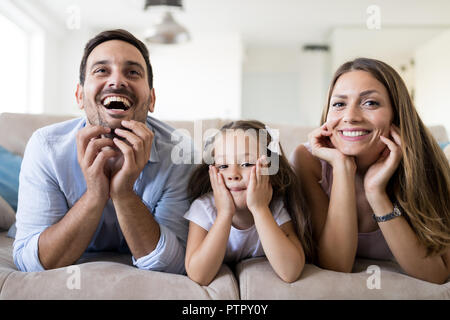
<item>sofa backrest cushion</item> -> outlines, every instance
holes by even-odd
[[[16,212],[17,208],[18,195],[19,179],[19,175],[22,159],[23,158],[12,153],[6,149],[0,146],[0,195]]]
[[[33,132],[39,128],[50,124],[67,120],[77,116],[69,115],[27,114],[7,113],[2,113],[0,116],[0,145],[14,153],[22,156],[27,142]],[[281,144],[285,153],[288,157],[298,144],[308,141],[308,134],[316,127],[312,126],[301,126],[270,123],[266,124],[272,128],[279,130]],[[211,128],[219,129],[223,125],[232,120],[226,119],[204,119],[196,121],[179,121],[167,120],[161,119],[176,128],[182,128],[187,130],[194,140],[196,134],[201,130],[202,134],[207,130]],[[444,126],[431,126],[429,129],[438,142],[443,142],[450,141]]]

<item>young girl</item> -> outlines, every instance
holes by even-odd
[[[356,256],[372,259],[396,260],[408,275],[434,283],[444,283],[450,275],[450,171],[449,164],[440,148],[421,120],[401,78],[393,68],[378,60],[361,58],[342,64],[333,77],[322,119],[322,126],[312,132],[308,144],[297,147],[292,158],[294,166],[303,184],[308,205],[311,210],[315,241],[318,245],[317,252],[318,262],[321,267],[343,272],[351,272]]]
[[[310,258],[312,250],[310,221],[305,215],[302,196],[299,192],[299,182],[282,151],[278,154],[268,149],[272,139],[262,123],[255,121],[235,121],[224,126],[205,147],[213,157],[214,165],[202,164],[194,171],[189,184],[190,195],[194,201],[185,216],[190,221],[185,264],[188,277],[202,285],[208,285],[215,277],[223,263],[234,263],[250,257],[266,256],[274,270],[283,281],[292,282],[299,278],[305,263],[305,256]],[[273,175],[262,174],[269,169],[266,154],[271,158],[278,157],[279,170]],[[258,139],[257,134],[247,134],[252,131],[266,134],[267,139]]]

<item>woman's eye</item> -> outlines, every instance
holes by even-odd
[[[380,105],[379,102],[372,100],[368,100],[370,101],[366,101],[364,104],[364,105],[373,106],[378,106]]]
[[[336,102],[332,104],[332,106],[337,108],[345,106],[344,105],[344,103],[342,102]]]
[[[217,167],[220,171],[221,170],[228,168],[228,165],[217,165]]]

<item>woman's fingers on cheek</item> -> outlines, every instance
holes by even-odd
[[[336,126],[339,121],[339,119],[330,119],[326,121],[325,126],[328,131],[332,131]]]
[[[393,138],[396,144],[399,144],[397,145],[401,146],[401,139],[398,128],[394,125],[392,125],[390,131],[391,135]]]
[[[380,139],[390,150],[393,146],[393,142],[389,139],[383,136],[380,136]]]
[[[391,154],[392,153],[395,157],[400,159],[402,157],[402,153],[399,145],[398,145],[391,140],[382,136],[380,136],[380,140],[384,143],[385,143],[387,147],[389,150],[389,154]]]

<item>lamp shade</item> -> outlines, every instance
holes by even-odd
[[[170,12],[166,12],[163,18],[161,23],[157,24],[153,27],[148,30],[145,39],[148,43],[171,44],[176,44],[186,42],[190,40],[190,35],[186,28],[185,28],[177,22],[175,20]]]

